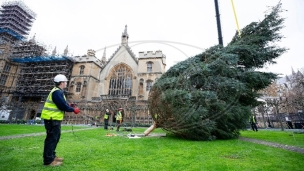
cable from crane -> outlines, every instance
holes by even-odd
[[[239,26],[237,17],[236,12],[234,5],[234,4],[233,0],[231,0],[231,2],[233,10],[236,23],[237,28],[238,30],[238,34],[240,38],[241,36],[241,34]]]

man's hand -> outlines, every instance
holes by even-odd
[[[80,109],[76,107],[76,109],[75,107],[73,112],[76,114],[80,113]]]

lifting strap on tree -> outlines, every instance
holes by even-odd
[[[233,10],[236,23],[236,24],[238,31],[239,37],[241,37],[241,33],[239,27],[238,21],[236,13],[234,6],[234,4],[233,0],[231,0]]]

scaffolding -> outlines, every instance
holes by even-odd
[[[43,56],[46,50],[43,46],[39,45],[35,42],[34,42],[28,41],[30,42],[22,42],[19,44],[15,44],[13,47],[11,58],[17,58],[32,57]]]
[[[70,78],[73,65],[73,61],[70,58],[62,56],[56,57],[58,56],[39,56],[37,57],[14,58],[11,60],[21,64],[20,72],[16,86],[14,94],[15,97],[32,97],[36,96],[41,98],[40,100],[44,100],[50,91],[54,86],[53,78],[58,74],[64,74],[68,78]]]
[[[9,2],[5,2],[1,5],[0,14],[0,36],[4,41],[9,42],[15,42],[17,40],[25,40],[31,28],[32,24],[36,17],[36,14],[31,10],[21,1],[7,1]]]
[[[9,29],[6,29],[0,28],[0,34],[1,38],[5,41],[3,42],[11,42],[11,43],[17,40],[22,40],[23,38],[22,36]]]

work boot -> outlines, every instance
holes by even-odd
[[[63,162],[64,158],[60,158],[56,156],[54,160],[59,162]]]
[[[47,165],[44,166],[59,166],[63,164],[64,163],[54,160],[53,162]]]

